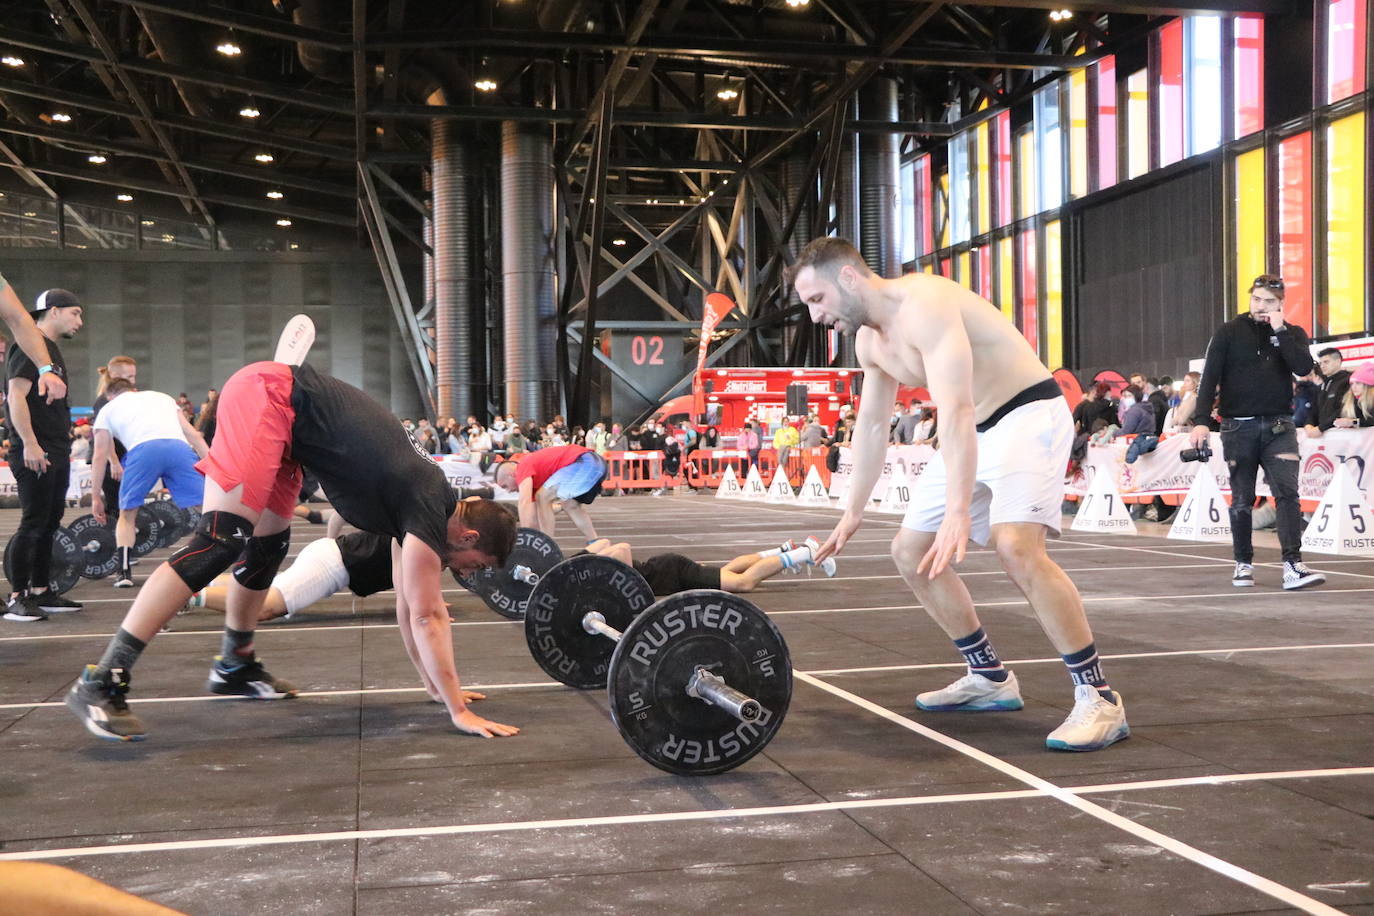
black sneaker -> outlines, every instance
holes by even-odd
[[[66,597],[50,590],[43,593],[33,596],[41,609],[50,613],[63,613],[79,611],[83,609],[83,605],[65,598]]]
[[[104,740],[119,741],[139,741],[145,738],[144,728],[140,720],[130,712],[125,698],[130,683],[125,669],[113,669],[107,679],[96,678],[96,665],[88,665],[66,697],[66,705],[92,734]]]
[[[298,688],[286,681],[276,678],[264,669],[260,660],[255,657],[233,666],[226,665],[223,656],[216,656],[207,684],[207,689],[213,694],[238,696],[266,700],[293,698],[298,694]]]
[[[39,605],[36,599],[28,595],[12,594],[8,603],[6,612],[3,616],[5,620],[16,622],[34,622],[48,620],[48,615]]]
[[[113,588],[131,588],[135,585],[132,579],[132,574],[130,570],[122,570],[117,576],[113,584]]]

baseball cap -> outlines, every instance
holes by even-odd
[[[31,314],[35,318],[49,309],[58,308],[81,307],[81,304],[75,294],[65,289],[56,288],[46,290],[38,296]]]
[[[1348,381],[1359,382],[1366,385],[1374,386],[1374,360],[1363,364],[1353,371]]]

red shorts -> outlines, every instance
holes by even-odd
[[[195,466],[227,493],[243,484],[241,503],[257,512],[266,510],[285,518],[292,518],[302,484],[301,466],[291,458],[292,430],[295,416],[291,401],[294,380],[289,365],[264,360],[246,366],[235,373],[222,388],[219,398],[216,433],[208,455]]]

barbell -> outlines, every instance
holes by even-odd
[[[636,570],[608,556],[587,554],[567,559],[543,574],[531,590],[525,613],[525,637],[536,663],[555,680],[580,689],[607,687],[612,718],[625,741],[640,757],[659,768],[678,775],[709,775],[725,772],[749,760],[769,743],[782,724],[792,693],[792,668],[787,647],[775,624],[756,606],[735,594],[706,589],[681,592],[656,602],[648,584]]]

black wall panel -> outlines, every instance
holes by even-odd
[[[1202,356],[1211,333],[1224,319],[1222,226],[1218,215],[1223,211],[1219,168],[1211,161],[1140,188],[1085,206],[1074,213],[1071,237],[1071,326],[1075,357],[1072,364],[1087,376],[1107,367],[1126,374],[1138,370],[1150,375],[1181,375],[1190,358]]]

